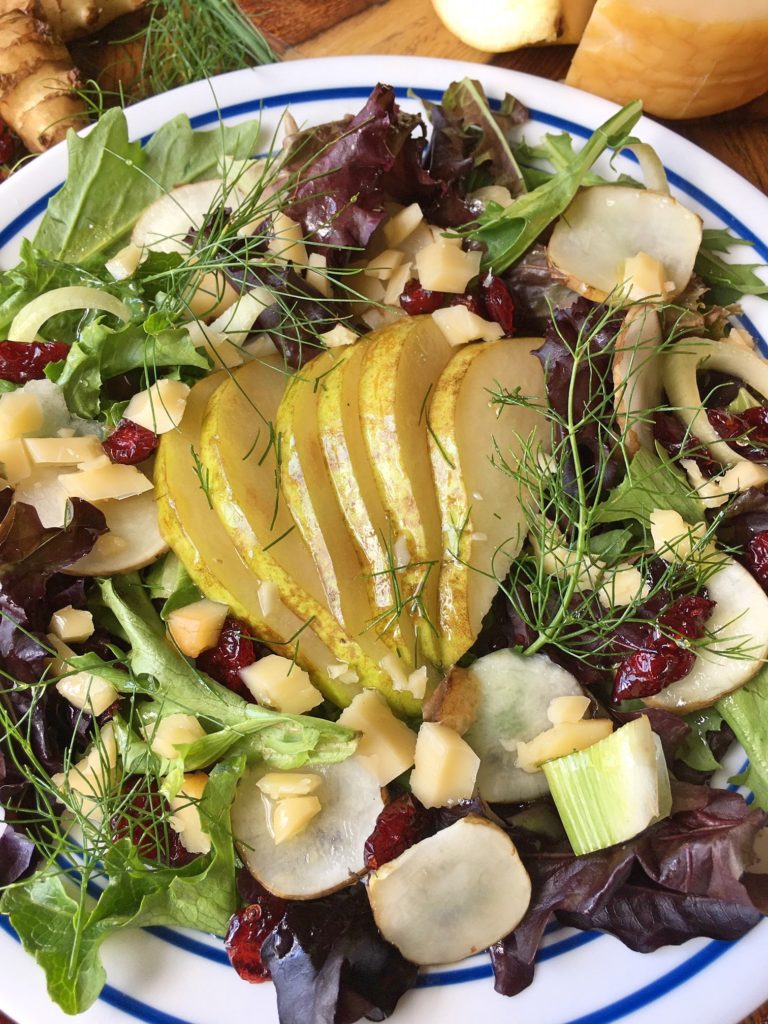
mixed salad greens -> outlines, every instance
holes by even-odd
[[[511,96],[495,107],[476,81],[460,81],[426,109],[432,131],[380,84],[357,115],[300,129],[287,113],[265,157],[259,121],[197,133],[179,116],[142,145],[129,141],[124,113],[110,110],[86,137],[70,137],[68,177],[15,266],[0,277],[0,613],[0,909],[45,973],[51,998],[69,1014],[88,1009],[106,983],[100,947],[121,928],[176,924],[224,937],[234,968],[249,982],[274,981],[282,1024],[386,1018],[420,970],[489,948],[499,992],[512,996],[528,985],[547,923],[607,931],[644,953],[697,936],[737,939],[768,913],[767,875],[751,871],[768,806],[768,368],[736,316],[741,295],[767,295],[757,270],[722,258],[738,239],[711,229],[671,196],[657,154],[632,136],[641,105],[623,107],[579,149],[566,133],[525,142],[526,110]],[[750,758],[743,779],[754,800],[710,783],[736,739]],[[642,181],[612,172],[600,156],[631,151]]]

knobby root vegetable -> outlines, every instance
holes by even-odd
[[[80,80],[66,48],[54,35],[49,25],[38,17],[39,7],[34,2],[23,2],[12,7],[9,0],[0,0],[0,116],[20,137],[25,146],[32,152],[42,152],[63,139],[69,128],[80,129],[86,122],[86,104],[75,92]]]
[[[100,3],[89,2],[89,0],[38,0],[39,8],[43,17],[57,36],[65,41],[92,34],[119,17],[136,11],[147,5],[147,0],[104,0]]]

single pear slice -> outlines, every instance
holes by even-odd
[[[384,938],[396,946],[408,960],[421,965],[452,963],[479,952],[510,933],[519,924],[530,903],[531,881],[514,845],[498,825],[478,816],[470,815],[434,835],[421,841],[371,875],[367,890],[375,921]]]
[[[180,426],[162,436],[155,465],[155,487],[161,532],[195,583],[208,598],[228,606],[234,616],[247,623],[259,638],[279,654],[295,655],[300,666],[311,672],[320,689],[337,704],[347,704],[358,688],[337,682],[328,675],[328,666],[336,663],[336,657],[312,630],[303,628],[304,622],[279,600],[267,602],[264,598],[263,582],[243,562],[210,502],[200,468],[200,435],[204,414],[210,397],[226,378],[226,374],[218,373],[202,379],[190,392]]]
[[[454,664],[472,645],[501,582],[506,578],[512,560],[518,555],[528,530],[523,505],[528,495],[514,473],[524,446],[531,446],[531,457],[536,458],[536,450],[542,443],[546,394],[542,364],[531,352],[541,345],[541,339],[527,338],[476,344],[460,349],[450,361],[433,389],[430,411],[429,452],[440,514],[442,559],[439,574],[439,622],[442,664]],[[521,405],[500,405],[492,403],[491,394],[501,392],[512,394],[517,390],[526,403]]]
[[[100,576],[131,572],[148,565],[168,549],[159,527],[157,505],[152,490],[124,499],[99,502],[98,507],[105,515],[108,532],[99,537],[89,553],[62,571],[69,575]]]
[[[440,660],[437,626],[439,566],[442,558],[440,521],[430,466],[428,404],[441,373],[455,351],[430,317],[405,318],[374,332],[367,342],[359,384],[359,416],[367,452],[381,500],[391,526],[399,585],[408,602],[422,651],[433,663]]]
[[[709,706],[746,683],[760,670],[768,653],[768,635],[765,624],[768,620],[768,598],[753,576],[740,564],[728,558],[724,565],[708,578],[706,584],[708,596],[717,603],[706,625],[707,634],[690,673],[654,696],[644,699],[648,706],[682,714],[686,714]]]
[[[283,898],[300,900],[317,898],[345,887],[365,873],[364,847],[384,806],[381,788],[363,760],[354,756],[344,761],[329,765],[314,765],[312,771],[321,780],[313,794],[320,802],[321,810],[298,835],[277,845],[271,827],[272,802],[257,785],[265,773],[263,765],[247,770],[238,786],[232,809],[232,830],[239,853],[251,874],[270,892]]]
[[[366,344],[358,343],[337,354],[334,372],[325,375],[318,389],[317,414],[319,435],[325,460],[339,505],[365,565],[370,600],[377,617],[377,632],[389,647],[414,653],[415,632],[406,610],[396,569],[397,561],[393,528],[377,488],[374,470],[366,448],[360,424],[359,401],[359,384]]]
[[[219,387],[210,400],[202,429],[201,448],[202,462],[210,480],[210,499],[244,562],[259,579],[275,583],[282,603],[313,631],[355,678],[355,683],[336,683],[348,694],[342,702],[326,688],[326,695],[346,705],[362,685],[381,690],[393,706],[409,714],[418,713],[419,703],[408,692],[396,693],[391,675],[378,663],[387,650],[373,658],[362,646],[362,638],[352,637],[330,612],[322,583],[310,552],[290,514],[280,488],[279,444],[275,424],[279,405],[290,377],[279,357],[270,357],[241,367]]]

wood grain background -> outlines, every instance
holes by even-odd
[[[570,47],[542,47],[493,56],[472,49],[451,35],[435,15],[429,0],[273,0],[240,0],[240,5],[267,34],[284,59],[354,54],[406,54],[441,57],[488,63],[554,79],[564,78],[574,48]],[[683,122],[663,122],[723,161],[763,191],[768,193],[768,96],[715,118]],[[107,62],[112,76],[127,75],[136,67],[136,49],[129,46],[105,48],[88,41],[76,48],[76,59],[87,76],[102,73]],[[124,21],[105,32],[105,40],[123,39],[138,22]],[[768,1024],[768,1003],[753,1014],[743,1024]],[[15,1024],[0,1012],[0,1024]],[[380,77],[386,78],[386,65],[382,62]]]

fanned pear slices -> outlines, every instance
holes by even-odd
[[[541,345],[541,339],[507,339],[468,346],[456,352],[437,382],[431,399],[429,448],[441,523],[441,562],[439,574],[439,618],[442,664],[453,664],[472,646],[499,585],[522,546],[527,532],[523,503],[528,495],[513,474],[525,445],[532,445],[534,453],[542,443],[543,410],[546,400],[543,368],[532,352]],[[529,405],[496,405],[490,395],[501,390],[512,394],[516,388]]]
[[[428,404],[440,375],[455,351],[430,317],[408,317],[373,333],[367,342],[359,385],[360,421],[369,459],[384,508],[392,527],[398,570],[398,581],[412,612],[421,648],[430,661],[439,662],[440,654],[437,638],[438,580],[442,549],[440,521],[431,472],[428,442]]]
[[[272,643],[276,653],[286,653],[285,642],[298,634],[297,660],[302,667],[310,671],[328,694],[335,692],[335,699],[343,701],[349,692],[327,676],[328,665],[336,661],[333,654],[311,629],[302,629],[303,622],[278,599],[266,599],[262,582],[243,562],[209,501],[199,477],[200,437],[203,418],[210,397],[226,378],[224,373],[209,375],[195,385],[188,398],[183,418],[178,428],[162,435],[155,466],[156,494],[161,532],[196,584],[208,598],[228,605],[234,615],[247,623],[265,643]]]
[[[213,505],[244,562],[259,579],[275,583],[281,602],[317,635],[339,662],[355,674],[356,682],[317,681],[331,701],[346,706],[362,685],[382,690],[395,706],[409,704],[409,711],[419,706],[408,693],[394,693],[390,676],[337,621],[329,609],[321,581],[310,552],[294,522],[280,490],[279,458],[275,421],[289,376],[278,356],[242,366],[217,389],[209,403],[202,430],[201,453]]]
[[[256,784],[264,773],[263,766],[248,769],[239,784],[232,809],[232,830],[239,853],[251,874],[272,893],[287,899],[310,899],[322,896],[349,885],[365,872],[364,851],[365,841],[373,831],[384,802],[379,784],[362,759],[354,756],[340,763],[313,766],[312,773],[321,777],[320,786],[315,792],[322,809],[298,835],[278,845],[274,840],[270,826],[271,805]]]
[[[530,904],[531,882],[513,843],[499,827],[484,818],[469,815],[435,835],[418,843],[371,875],[368,885],[368,894],[376,924],[384,937],[409,960],[422,966],[457,962],[481,951],[510,933],[520,922]]]
[[[387,609],[377,608],[372,599],[375,595],[370,565],[364,561],[348,529],[324,458],[318,423],[318,397],[327,380],[340,377],[339,358],[332,350],[317,357],[301,368],[292,380],[280,405],[276,425],[281,454],[280,473],[282,488],[295,522],[311,553],[324,588],[328,606],[337,620],[375,662],[388,666],[393,658],[392,670],[398,680],[406,679],[414,667],[411,652],[377,621],[381,611],[386,615]]]
[[[379,629],[385,643],[408,652],[414,651],[415,630],[404,608],[393,619],[392,612],[400,605],[399,582],[394,576],[395,558],[393,528],[378,492],[373,468],[369,459],[360,425],[359,389],[365,342],[344,349],[336,359],[334,371],[325,375],[318,389],[317,410],[319,436],[326,464],[341,510],[364,564],[371,602],[379,619]]]
[[[647,705],[669,711],[684,714],[709,706],[748,682],[761,668],[768,653],[768,598],[753,576],[737,562],[730,559],[705,582],[709,597],[717,603],[706,625],[707,635],[691,672],[656,695],[645,699]]]

